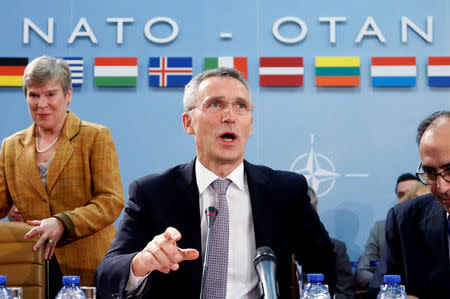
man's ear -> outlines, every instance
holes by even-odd
[[[182,116],[183,126],[186,133],[192,135],[194,132],[192,128],[191,127],[192,120],[191,116],[189,112],[184,112]]]

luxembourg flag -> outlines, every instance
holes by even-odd
[[[417,74],[416,57],[372,57],[371,72],[372,82],[372,86],[377,87],[410,87],[416,85],[416,76]]]
[[[450,86],[450,57],[428,57],[428,82],[429,86],[442,86],[440,87]]]

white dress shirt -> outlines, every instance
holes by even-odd
[[[228,263],[227,286],[227,299],[244,298],[260,298],[257,287],[258,279],[253,263],[256,251],[253,222],[249,191],[243,163],[241,163],[235,170],[226,177],[232,181],[227,190],[226,196],[229,208],[229,242]],[[195,165],[195,169],[197,184],[199,192],[199,200],[201,222],[202,258],[204,257],[207,235],[207,226],[205,214],[205,210],[211,205],[218,206],[217,199],[217,194],[210,184],[219,177],[202,165],[197,159]]]
[[[229,244],[228,263],[227,286],[227,299],[234,299],[238,298],[249,299],[260,298],[261,295],[257,286],[259,280],[255,269],[253,263],[256,251],[253,222],[249,191],[243,163],[241,163],[235,170],[226,177],[232,181],[227,190],[226,196],[229,208]],[[199,201],[201,222],[202,264],[206,245],[207,233],[207,227],[205,211],[211,205],[217,206],[217,194],[210,184],[219,177],[205,167],[196,158],[195,165],[195,169],[197,185],[199,193]],[[127,283],[126,290],[131,291],[135,290],[150,273],[142,277],[135,276],[130,265],[130,270],[129,279]],[[184,266],[180,263],[180,267]]]

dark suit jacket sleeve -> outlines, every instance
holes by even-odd
[[[128,281],[130,265],[133,257],[146,246],[153,234],[151,225],[147,219],[149,218],[144,213],[145,198],[140,193],[140,187],[137,181],[130,184],[129,190],[130,196],[124,215],[117,233],[108,253],[100,263],[95,274],[95,282],[99,296],[104,299],[115,298],[125,298],[125,288]]]

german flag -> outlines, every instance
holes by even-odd
[[[10,58],[0,57],[0,86],[22,86],[22,79],[25,68],[28,63],[28,58],[21,57],[15,58]]]

